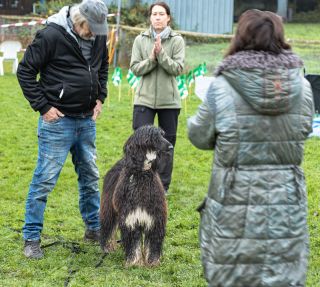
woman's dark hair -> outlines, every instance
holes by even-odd
[[[150,5],[148,13],[149,17],[151,16],[153,7],[156,6],[160,6],[164,8],[166,10],[166,14],[169,16],[171,16],[170,9],[170,7],[164,2],[156,2]]]
[[[284,31],[281,17],[269,11],[261,11],[253,8],[252,10],[248,10],[242,14],[239,20],[237,30],[226,55],[227,56],[235,54],[237,52],[247,50],[268,51],[276,54],[280,54],[283,49],[287,50],[292,48],[289,44],[285,42],[284,35]]]

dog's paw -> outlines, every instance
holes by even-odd
[[[150,267],[155,267],[160,265],[160,259],[156,259],[158,260],[147,261],[145,262],[145,266]]]
[[[125,263],[125,267],[127,268],[136,266],[139,267],[144,266],[144,264],[143,260],[127,260]]]
[[[106,244],[103,249],[103,250],[105,253],[109,253],[113,252],[118,248],[118,244],[116,242],[113,242]]]

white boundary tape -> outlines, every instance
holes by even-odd
[[[0,28],[4,28],[17,27],[27,26],[42,25],[46,24],[46,22],[47,20],[42,19],[42,20],[26,22],[12,23],[8,24],[4,24],[0,25]],[[113,17],[117,15],[118,14],[114,13],[112,14],[108,14],[107,17]]]
[[[22,23],[18,23],[4,24],[0,25],[1,28],[18,27],[25,26],[30,26],[42,24],[42,25],[46,23],[46,20],[41,20],[37,21],[33,21]]]

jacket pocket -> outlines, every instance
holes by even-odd
[[[171,79],[172,93],[172,100],[174,100],[176,96],[179,96],[179,94],[176,95],[177,83],[176,79],[172,77]]]
[[[63,86],[59,94],[59,99],[61,100],[64,94],[64,89]]]
[[[140,97],[141,94],[140,94],[142,90],[144,79],[144,77],[141,77],[141,79],[137,89],[137,95]]]
[[[68,87],[66,83],[62,83],[61,89],[58,92],[58,101],[62,102],[60,103],[65,102],[66,98],[67,99],[69,92],[69,91]]]
[[[59,102],[60,100],[60,95],[62,91],[63,89],[64,91],[63,84],[61,83],[57,83],[53,84],[47,85],[43,87],[43,90],[46,95],[46,96],[50,102]],[[62,97],[64,93],[63,91],[62,95]]]

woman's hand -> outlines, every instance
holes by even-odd
[[[157,35],[156,38],[152,51],[150,57],[151,60],[156,60],[157,55],[159,54],[162,48],[161,44],[161,40],[160,35]]]
[[[160,35],[158,34],[156,37],[155,43],[154,46],[154,51],[155,55],[158,55],[160,52],[162,48]]]
[[[156,60],[155,49],[155,48],[154,46],[152,50],[149,58],[154,61]]]

